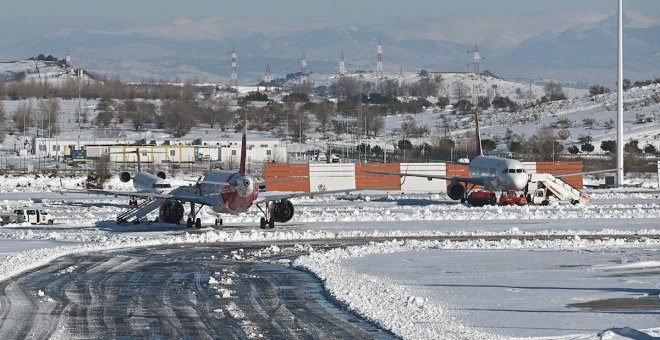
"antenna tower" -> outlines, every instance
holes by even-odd
[[[480,72],[480,64],[483,59],[484,61],[484,58],[479,54],[479,50],[478,45],[476,42],[474,50],[466,52],[469,54],[472,53],[473,55],[473,61],[469,63],[468,62],[468,66],[473,65],[473,72],[477,74],[481,73]]]
[[[268,63],[266,67],[266,72],[264,77],[265,87],[265,92],[269,92],[271,89],[271,82],[273,78],[272,77],[269,65]]]
[[[302,53],[301,64],[301,72],[300,85],[304,85],[307,79],[307,68],[306,70],[307,64],[304,50]]]
[[[231,53],[231,59],[232,57],[231,64],[231,72],[230,87],[236,87],[238,86],[237,65],[237,55],[235,51],[235,49],[233,49]]]
[[[341,58],[339,64],[339,77],[342,78],[345,76],[346,72],[345,62],[343,50],[341,53]]]
[[[383,53],[380,36],[377,42],[376,48],[377,54],[376,74],[376,78],[380,81],[383,77],[383,73],[382,54]]]

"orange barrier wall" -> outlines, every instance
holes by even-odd
[[[309,164],[288,164],[266,163],[264,165],[264,174],[266,183],[275,183],[273,184],[269,184],[266,189],[268,191],[297,191],[310,192],[310,179]]]
[[[386,190],[401,190],[401,180],[399,176],[384,175],[368,173],[363,171],[373,171],[400,172],[400,167],[399,163],[357,163],[355,166],[355,174],[356,188],[359,189]]]
[[[574,161],[570,162],[536,162],[536,173],[549,173],[555,175],[578,173],[583,172],[583,165],[581,161]],[[562,177],[561,179],[565,182],[577,189],[583,189],[583,175],[576,175],[574,176]]]

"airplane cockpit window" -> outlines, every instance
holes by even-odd
[[[504,174],[509,172],[509,169],[505,169],[501,172]]]
[[[509,169],[509,171],[507,172],[511,173],[515,173],[516,171],[516,169]]]
[[[516,172],[519,173],[524,173],[525,172],[524,169],[516,169]]]

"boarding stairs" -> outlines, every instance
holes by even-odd
[[[164,199],[159,198],[155,199],[147,198],[146,200],[117,216],[116,220],[118,224],[127,222],[134,217],[139,220],[146,216],[146,215],[159,208],[164,201]]]
[[[573,203],[582,203],[586,204],[589,203],[589,196],[565,182],[561,179],[549,173],[535,173],[530,175],[530,182],[535,183],[541,183],[561,201],[567,201]]]

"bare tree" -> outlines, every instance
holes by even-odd
[[[6,125],[7,119],[7,113],[5,109],[3,101],[0,101],[0,142],[2,142],[5,140],[7,132],[7,123]]]
[[[334,104],[328,101],[325,101],[320,103],[313,106],[313,112],[320,124],[321,131],[324,133],[327,131],[327,124],[329,123],[331,114]]]
[[[32,101],[23,101],[18,104],[15,110],[13,118],[14,123],[16,128],[21,132],[25,132],[29,128],[33,126],[33,119],[34,111]]]
[[[164,102],[161,109],[162,111],[160,118],[162,125],[172,133],[174,137],[180,137],[188,133],[192,127],[196,125],[195,117],[197,117],[201,107],[194,101],[169,100],[169,101]]]
[[[60,133],[59,126],[58,122],[60,113],[60,102],[58,98],[52,98],[43,99],[39,101],[39,109],[42,114],[42,124],[41,128],[47,129],[47,134],[49,138],[53,135],[57,135]],[[48,126],[44,126],[45,123]]]
[[[467,99],[469,96],[469,88],[465,83],[458,81],[453,83],[452,88],[454,97],[460,100],[463,99]]]

